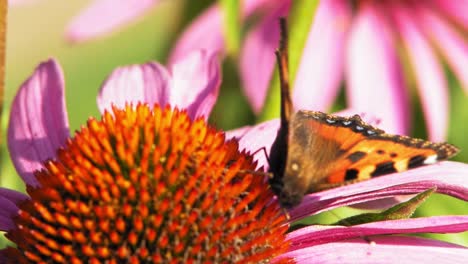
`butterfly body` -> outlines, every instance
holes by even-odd
[[[281,20],[281,35],[280,47],[276,54],[279,70],[281,94],[281,121],[279,130],[270,150],[269,161],[270,186],[276,194],[281,205],[288,208],[298,205],[302,200],[305,194],[369,179],[434,163],[454,156],[459,150],[453,145],[446,143],[437,143],[404,136],[388,134],[381,130],[366,123],[357,115],[346,117],[331,115],[316,111],[307,111],[303,110],[293,113],[293,107],[290,94],[287,63],[286,28],[285,21]]]
[[[280,166],[272,164],[270,171],[273,175],[270,181],[273,189],[277,194],[282,205],[286,207],[291,207],[297,205],[305,194],[369,179],[392,173],[399,172],[425,165],[449,158],[458,152],[457,148],[447,143],[435,143],[405,136],[387,134],[382,130],[365,123],[359,116],[345,117],[330,115],[321,112],[301,110],[295,113],[288,124],[287,135],[283,136],[279,133],[271,152],[271,163],[281,164]],[[273,153],[284,153],[278,159]],[[279,145],[283,145],[283,151],[279,151]]]

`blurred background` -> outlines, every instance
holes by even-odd
[[[71,131],[77,130],[91,116],[99,116],[96,104],[96,96],[101,84],[115,67],[154,60],[165,63],[169,52],[178,36],[194,17],[215,1],[188,1],[178,0],[162,1],[134,23],[123,27],[117,32],[88,42],[77,44],[67,43],[64,38],[64,30],[71,19],[92,1],[82,0],[65,1],[61,0],[38,0],[25,5],[10,7],[8,11],[7,40],[6,81],[4,109],[2,120],[2,139],[0,167],[0,186],[24,191],[24,186],[11,163],[6,146],[6,126],[8,121],[10,104],[18,88],[28,77],[39,63],[51,57],[56,58],[61,64],[65,74],[67,106]],[[233,61],[227,60],[223,66],[223,78],[220,97],[210,118],[210,123],[219,128],[226,130],[255,123],[256,119],[241,91],[237,69]],[[450,124],[448,142],[460,147],[462,151],[454,160],[468,162],[468,98],[448,70],[450,81]],[[417,211],[417,215],[468,214],[468,203],[440,195],[434,195]],[[425,128],[420,107],[415,104],[414,113],[413,136],[426,137]],[[310,221],[324,223],[334,222],[350,212],[346,208],[332,214],[316,217]],[[468,234],[457,235],[437,235],[437,237],[468,246]],[[344,97],[340,95],[335,108],[344,107]]]

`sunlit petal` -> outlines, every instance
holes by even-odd
[[[62,70],[55,60],[51,59],[38,66],[32,76],[25,82],[21,86],[12,104],[8,129],[8,146],[12,160],[19,174],[28,185],[34,186],[38,183],[33,174],[35,170],[42,168],[42,162],[48,159],[55,157],[57,149],[63,145],[69,136],[69,129],[68,120],[65,102],[65,90]]]

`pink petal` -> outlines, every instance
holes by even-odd
[[[98,106],[102,114],[106,109],[110,110],[112,105],[122,108],[128,103],[136,104],[142,102],[152,105],[157,103],[163,106],[168,102],[169,94],[169,82],[170,76],[165,67],[155,62],[151,62],[146,64],[121,67],[114,70],[104,83],[97,98]]]
[[[223,54],[224,52],[224,40],[222,28],[223,21],[222,20],[222,14],[217,4],[214,4],[193,21],[182,34],[176,43],[170,54],[169,59],[170,65],[192,51],[202,49]],[[241,20],[250,15],[259,8],[265,9],[271,4],[269,0],[244,0],[241,5],[242,7]]]
[[[255,126],[251,126],[239,128],[235,130],[228,131],[226,134],[226,139],[237,138],[239,141],[239,150],[246,150],[251,153],[256,152],[254,158],[258,163],[257,167],[259,168],[262,167],[266,169],[268,168],[268,162],[264,151],[258,151],[265,147],[266,153],[270,152],[271,145],[276,137],[277,131],[279,127],[279,119],[275,119],[268,121],[264,122]]]
[[[71,21],[66,30],[66,37],[68,41],[75,42],[81,42],[104,35],[108,34],[122,26],[129,23],[138,18],[159,2],[159,0],[94,0],[90,5]]]
[[[343,75],[344,61],[344,49],[352,15],[352,10],[349,1],[334,0],[329,1],[322,1],[318,8],[304,49],[299,67],[295,78],[293,98],[294,104],[296,109],[327,110],[333,102],[338,92]]]
[[[433,8],[430,8],[436,11],[443,11],[449,19],[455,19],[466,29],[468,29],[468,1],[466,0],[451,1],[443,0],[432,0],[435,4]]]
[[[194,20],[194,21],[182,34],[176,43],[169,56],[169,64],[179,60],[184,57],[189,53],[195,50],[203,49],[215,52],[224,53],[224,40],[221,29],[222,29],[222,18],[217,4],[216,3]]]
[[[69,136],[69,128],[64,95],[64,83],[63,74],[59,64],[55,60],[51,59],[38,66],[32,76],[25,82],[21,86],[12,104],[8,129],[8,145],[11,157],[17,171],[27,185],[34,186],[38,186],[38,183],[33,174],[34,171],[43,168],[42,163],[48,159],[55,157],[57,149],[63,145]]]
[[[424,111],[429,132],[429,138],[434,141],[442,141],[446,140],[446,136],[448,123],[448,89],[443,70],[428,42],[424,37],[418,26],[414,20],[413,10],[401,8],[394,8],[394,14],[399,26],[399,30],[408,49],[408,55],[411,59],[412,65],[415,71],[419,93]]]
[[[370,243],[361,238],[329,243],[301,249],[289,252],[279,258],[292,258],[298,263],[399,263],[463,263],[468,257],[468,252],[467,248],[445,242],[417,237],[391,236],[385,237],[371,237],[372,243]]]
[[[368,124],[372,126],[378,126],[381,122],[381,118],[372,114],[367,113],[351,108],[347,108],[334,113],[332,114],[335,115],[349,117],[354,116],[355,114],[359,115],[362,120]]]
[[[350,37],[347,55],[346,73],[348,82],[347,89],[347,97],[351,107],[365,112],[372,113],[382,118],[382,122],[381,127],[388,132],[399,134],[408,134],[408,114],[409,112],[407,96],[404,90],[404,84],[402,78],[402,70],[398,61],[391,30],[384,20],[386,14],[381,14],[379,10],[374,6],[374,2],[366,2],[363,7],[359,9]]]
[[[220,65],[217,54],[203,51],[197,51],[190,54],[172,65],[171,71],[172,77],[170,87],[169,103],[180,108],[187,108],[189,115],[193,118],[203,116],[207,119],[216,101],[219,91],[221,80],[221,74]]]
[[[447,22],[443,20],[432,11],[426,8],[419,8],[415,14],[423,26],[424,31],[437,45],[456,75],[465,91],[468,92],[468,41],[451,26]]]
[[[240,60],[240,74],[243,84],[243,89],[245,94],[255,113],[259,113],[263,106],[276,61],[274,53],[278,45],[279,37],[279,26],[278,22],[280,17],[286,16],[289,11],[290,2],[285,0],[282,4],[278,4],[268,15],[263,18],[261,22],[254,27],[247,35],[241,51]]]
[[[468,216],[436,216],[434,217],[405,219],[389,221],[382,221],[348,227],[342,226],[310,226],[299,229],[288,234],[287,239],[292,241],[290,249],[294,250],[302,248],[341,240],[345,239],[367,237],[377,235],[400,234],[425,233],[458,233],[468,231]]]
[[[310,194],[304,197],[303,202],[298,206],[292,209],[290,213],[292,220],[300,219],[308,215],[314,214],[342,206],[365,202],[400,195],[416,194],[431,188],[437,187],[437,192],[448,195],[467,201],[468,199],[468,164],[446,161],[432,165],[421,167],[404,172],[391,174],[350,185]]]

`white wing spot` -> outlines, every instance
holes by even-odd
[[[342,121],[343,125],[347,126],[351,124],[353,122],[351,121],[343,121],[343,123]]]
[[[291,165],[291,169],[294,171],[298,171],[299,169],[299,165],[296,163],[292,163]]]
[[[423,164],[429,165],[427,164],[433,164],[437,162],[437,155],[430,155],[432,156],[428,156],[424,161]]]

